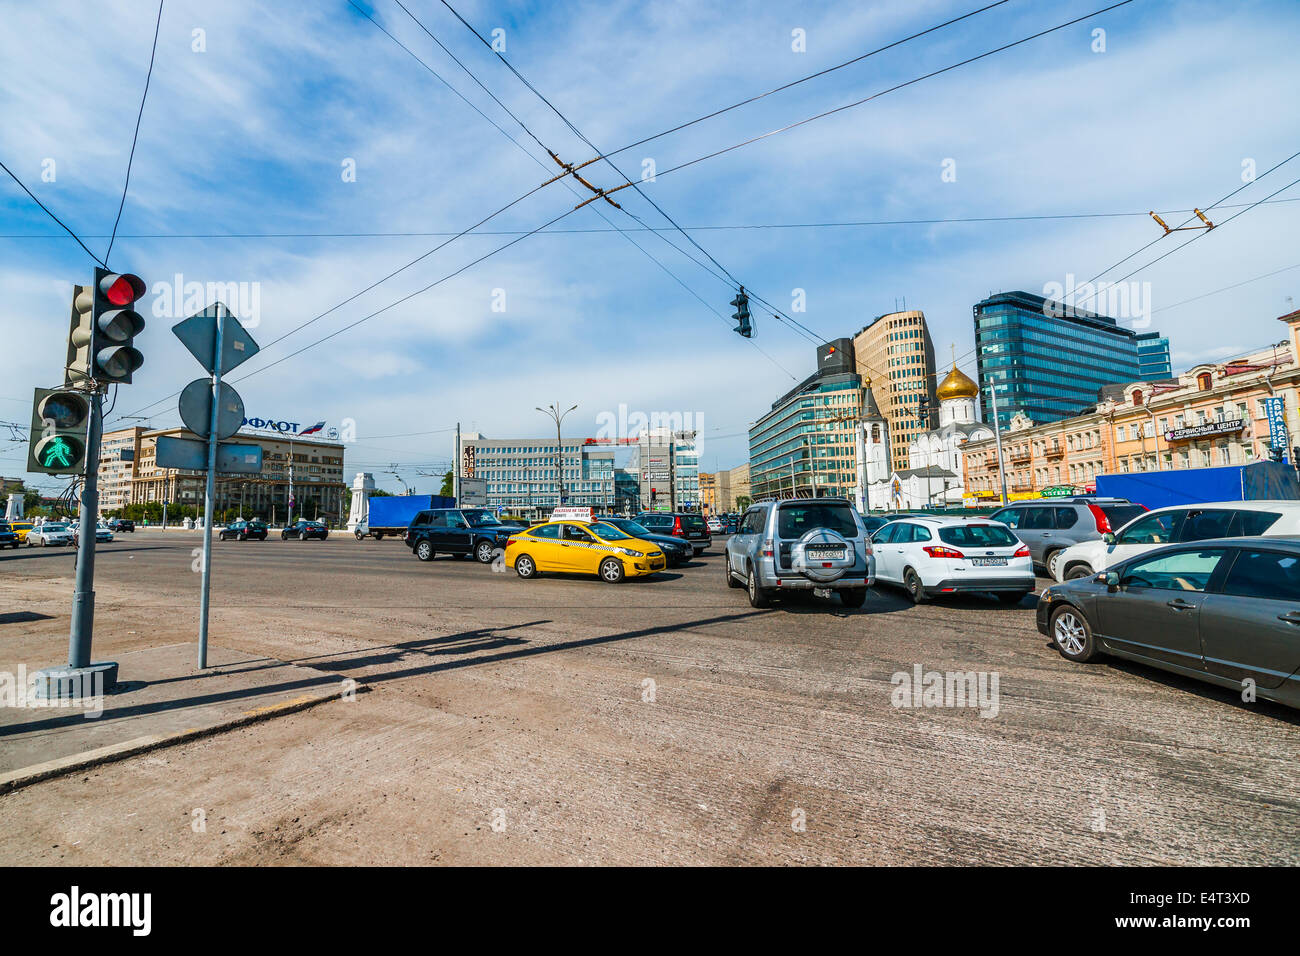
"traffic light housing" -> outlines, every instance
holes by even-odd
[[[130,306],[145,294],[146,286],[140,278],[132,274],[118,274],[96,267],[92,293],[91,353],[91,376],[99,383],[131,383],[133,372],[143,365],[143,356],[133,345],[134,338],[143,330],[145,324],[142,316]]]
[[[77,387],[88,385],[94,377],[92,368],[93,362],[92,339],[94,297],[89,286],[74,286],[74,292],[65,366],[64,386]]]
[[[738,295],[729,303],[737,310],[731,317],[738,322],[734,331],[747,338],[752,337],[752,320],[749,307],[749,299],[741,285]]]
[[[28,472],[63,475],[81,474],[85,468],[87,449],[87,435],[91,412],[90,398],[82,392],[36,388],[34,392],[33,411],[29,434]]]

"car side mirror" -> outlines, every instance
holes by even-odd
[[[1106,532],[1102,537],[1103,542],[1108,545],[1112,545],[1116,543],[1116,535],[1112,532]]]
[[[1094,579],[1095,583],[1106,585],[1108,592],[1113,593],[1119,591],[1120,581],[1120,577],[1117,571],[1099,573]]]

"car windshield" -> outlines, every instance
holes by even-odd
[[[998,524],[974,524],[970,525],[943,527],[938,530],[940,540],[953,545],[974,547],[978,546],[997,547],[1005,547],[1017,544],[1018,540],[1005,526]]]
[[[778,516],[778,532],[781,538],[796,539],[813,529],[829,529],[842,535],[855,536],[859,533],[851,508],[846,504],[811,503],[807,504],[792,503],[780,506]]]
[[[69,525],[60,523],[48,523],[43,526],[41,530],[55,532],[68,530]]]
[[[626,534],[611,524],[604,522],[598,522],[588,526],[592,533],[605,540],[628,540],[631,536]]]
[[[619,519],[619,520],[605,522],[612,524],[635,537],[653,534],[649,529],[634,521],[627,519]]]
[[[485,510],[467,510],[462,513],[471,527],[480,527],[500,524],[497,518],[493,512]]]

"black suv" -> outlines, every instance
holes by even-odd
[[[283,541],[292,538],[303,540],[315,538],[326,541],[328,534],[328,530],[324,523],[317,521],[312,521],[301,519],[282,530],[281,537]]]
[[[130,519],[116,518],[109,520],[108,525],[109,529],[114,532],[134,532],[134,522]]]
[[[705,519],[702,515],[694,513],[654,512],[642,512],[632,519],[655,534],[672,536],[688,541],[693,547],[694,555],[699,555],[712,544],[712,538]]]
[[[246,520],[242,519],[237,519],[219,532],[220,540],[236,539],[241,541],[251,539],[266,540],[268,533],[267,524],[257,519]]]
[[[473,555],[480,563],[492,563],[498,549],[503,552],[511,533],[521,530],[514,524],[503,524],[492,511],[485,509],[433,509],[420,512],[413,518],[404,535],[404,541],[419,560],[430,561],[439,553],[462,557]]]

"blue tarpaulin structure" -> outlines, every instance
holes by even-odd
[[[1263,500],[1300,500],[1300,485],[1295,468],[1291,464],[1269,461],[1258,461],[1250,464],[1209,468],[1184,469],[1097,476],[1096,491],[1099,496],[1123,497],[1152,509],[1169,506],[1224,501]]]

